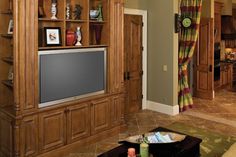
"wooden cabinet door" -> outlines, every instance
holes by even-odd
[[[230,87],[232,86],[232,77],[233,65],[231,64],[229,64],[227,68],[227,84],[231,86]]]
[[[68,111],[67,126],[67,135],[68,143],[71,143],[77,141],[82,138],[87,137],[90,135],[90,109],[88,104],[78,104],[80,105],[73,106],[68,108],[69,112]]]
[[[12,124],[12,119],[11,119],[4,114],[3,115],[0,111],[0,156],[3,157],[12,157],[14,156],[13,151],[13,134],[14,130],[12,125],[13,123]]]
[[[64,109],[59,109],[57,110],[51,110],[53,111],[43,113],[39,115],[39,137],[40,151],[43,152],[44,152],[55,149],[64,145],[66,140],[65,136],[66,130],[65,129],[66,123],[65,125],[66,119]]]
[[[203,18],[201,19],[199,35],[196,46],[195,51],[194,73],[194,85],[195,83],[194,90],[194,96],[199,98],[212,99],[213,99],[214,95],[213,91],[214,87],[214,65],[213,48],[214,50],[213,43],[214,43],[213,38],[213,19],[207,18]]]
[[[36,156],[38,152],[38,116],[32,116],[24,118],[22,122],[21,135],[22,142],[21,146],[22,148],[22,152],[21,156],[27,157],[30,156]]]
[[[103,98],[105,99],[96,100],[98,101],[93,101],[91,107],[91,133],[94,134],[98,133],[105,130],[109,127],[109,120],[110,116],[109,111],[109,102],[110,102],[108,98]]]
[[[124,106],[123,108],[124,100],[124,99],[122,95],[118,95],[116,96],[115,96],[112,98],[112,102],[110,104],[110,112],[111,126],[115,126],[120,125],[123,120],[122,114],[124,111],[123,112]]]

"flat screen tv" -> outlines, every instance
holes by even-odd
[[[39,56],[39,108],[54,105],[60,103],[94,95],[105,93],[106,85],[106,48],[85,48],[81,49],[74,49],[52,50],[46,50],[38,52]]]

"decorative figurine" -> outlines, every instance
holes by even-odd
[[[98,14],[97,21],[103,21],[102,8],[102,4],[99,4],[98,7]]]
[[[81,33],[81,29],[79,25],[77,28],[76,34],[77,36],[77,44],[76,42],[75,46],[82,46],[81,41],[82,37]]]
[[[74,15],[74,19],[76,20],[80,20],[81,16],[82,10],[83,9],[81,5],[77,4],[75,6],[75,10],[73,11]]]
[[[51,3],[52,7],[51,5],[51,11],[52,15],[51,19],[55,19],[53,20],[57,19],[56,15],[57,13],[57,9],[56,4],[57,6],[57,0],[52,0],[52,5]]]
[[[70,18],[70,4],[68,2],[66,5],[66,19],[69,20]]]

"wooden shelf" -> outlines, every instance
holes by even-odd
[[[8,38],[13,38],[13,34],[0,34],[1,37]]]
[[[96,23],[101,24],[106,23],[106,21],[101,21],[91,20],[88,22],[92,23]]]
[[[71,49],[84,48],[88,48],[103,47],[108,47],[108,45],[91,45],[87,46],[66,46],[52,47],[41,47],[37,48],[40,50],[44,50],[59,49],[64,49],[68,48]]]
[[[8,63],[13,64],[13,58],[11,57],[3,57],[2,59],[3,61]]]
[[[70,22],[79,23],[84,23],[88,21],[86,20],[76,20],[68,19],[70,20],[66,20],[66,22]]]
[[[50,22],[63,22],[65,20],[61,19],[56,19],[44,18],[40,18],[37,20],[41,21]]]
[[[9,10],[5,11],[0,11],[0,14],[13,15],[13,14],[12,10]]]
[[[13,82],[10,80],[3,80],[2,83],[3,84],[7,86],[8,87],[13,88]]]

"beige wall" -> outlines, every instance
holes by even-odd
[[[178,34],[174,33],[174,12],[178,12],[178,1],[174,0],[148,0],[148,11],[148,100],[164,104],[174,106],[172,105],[177,105],[177,85],[178,81],[177,77],[178,67]],[[168,70],[165,73],[163,70],[163,65],[167,65]]]
[[[142,9],[147,10],[148,6],[147,8],[148,0],[125,0],[125,7],[129,8],[138,9]]]

